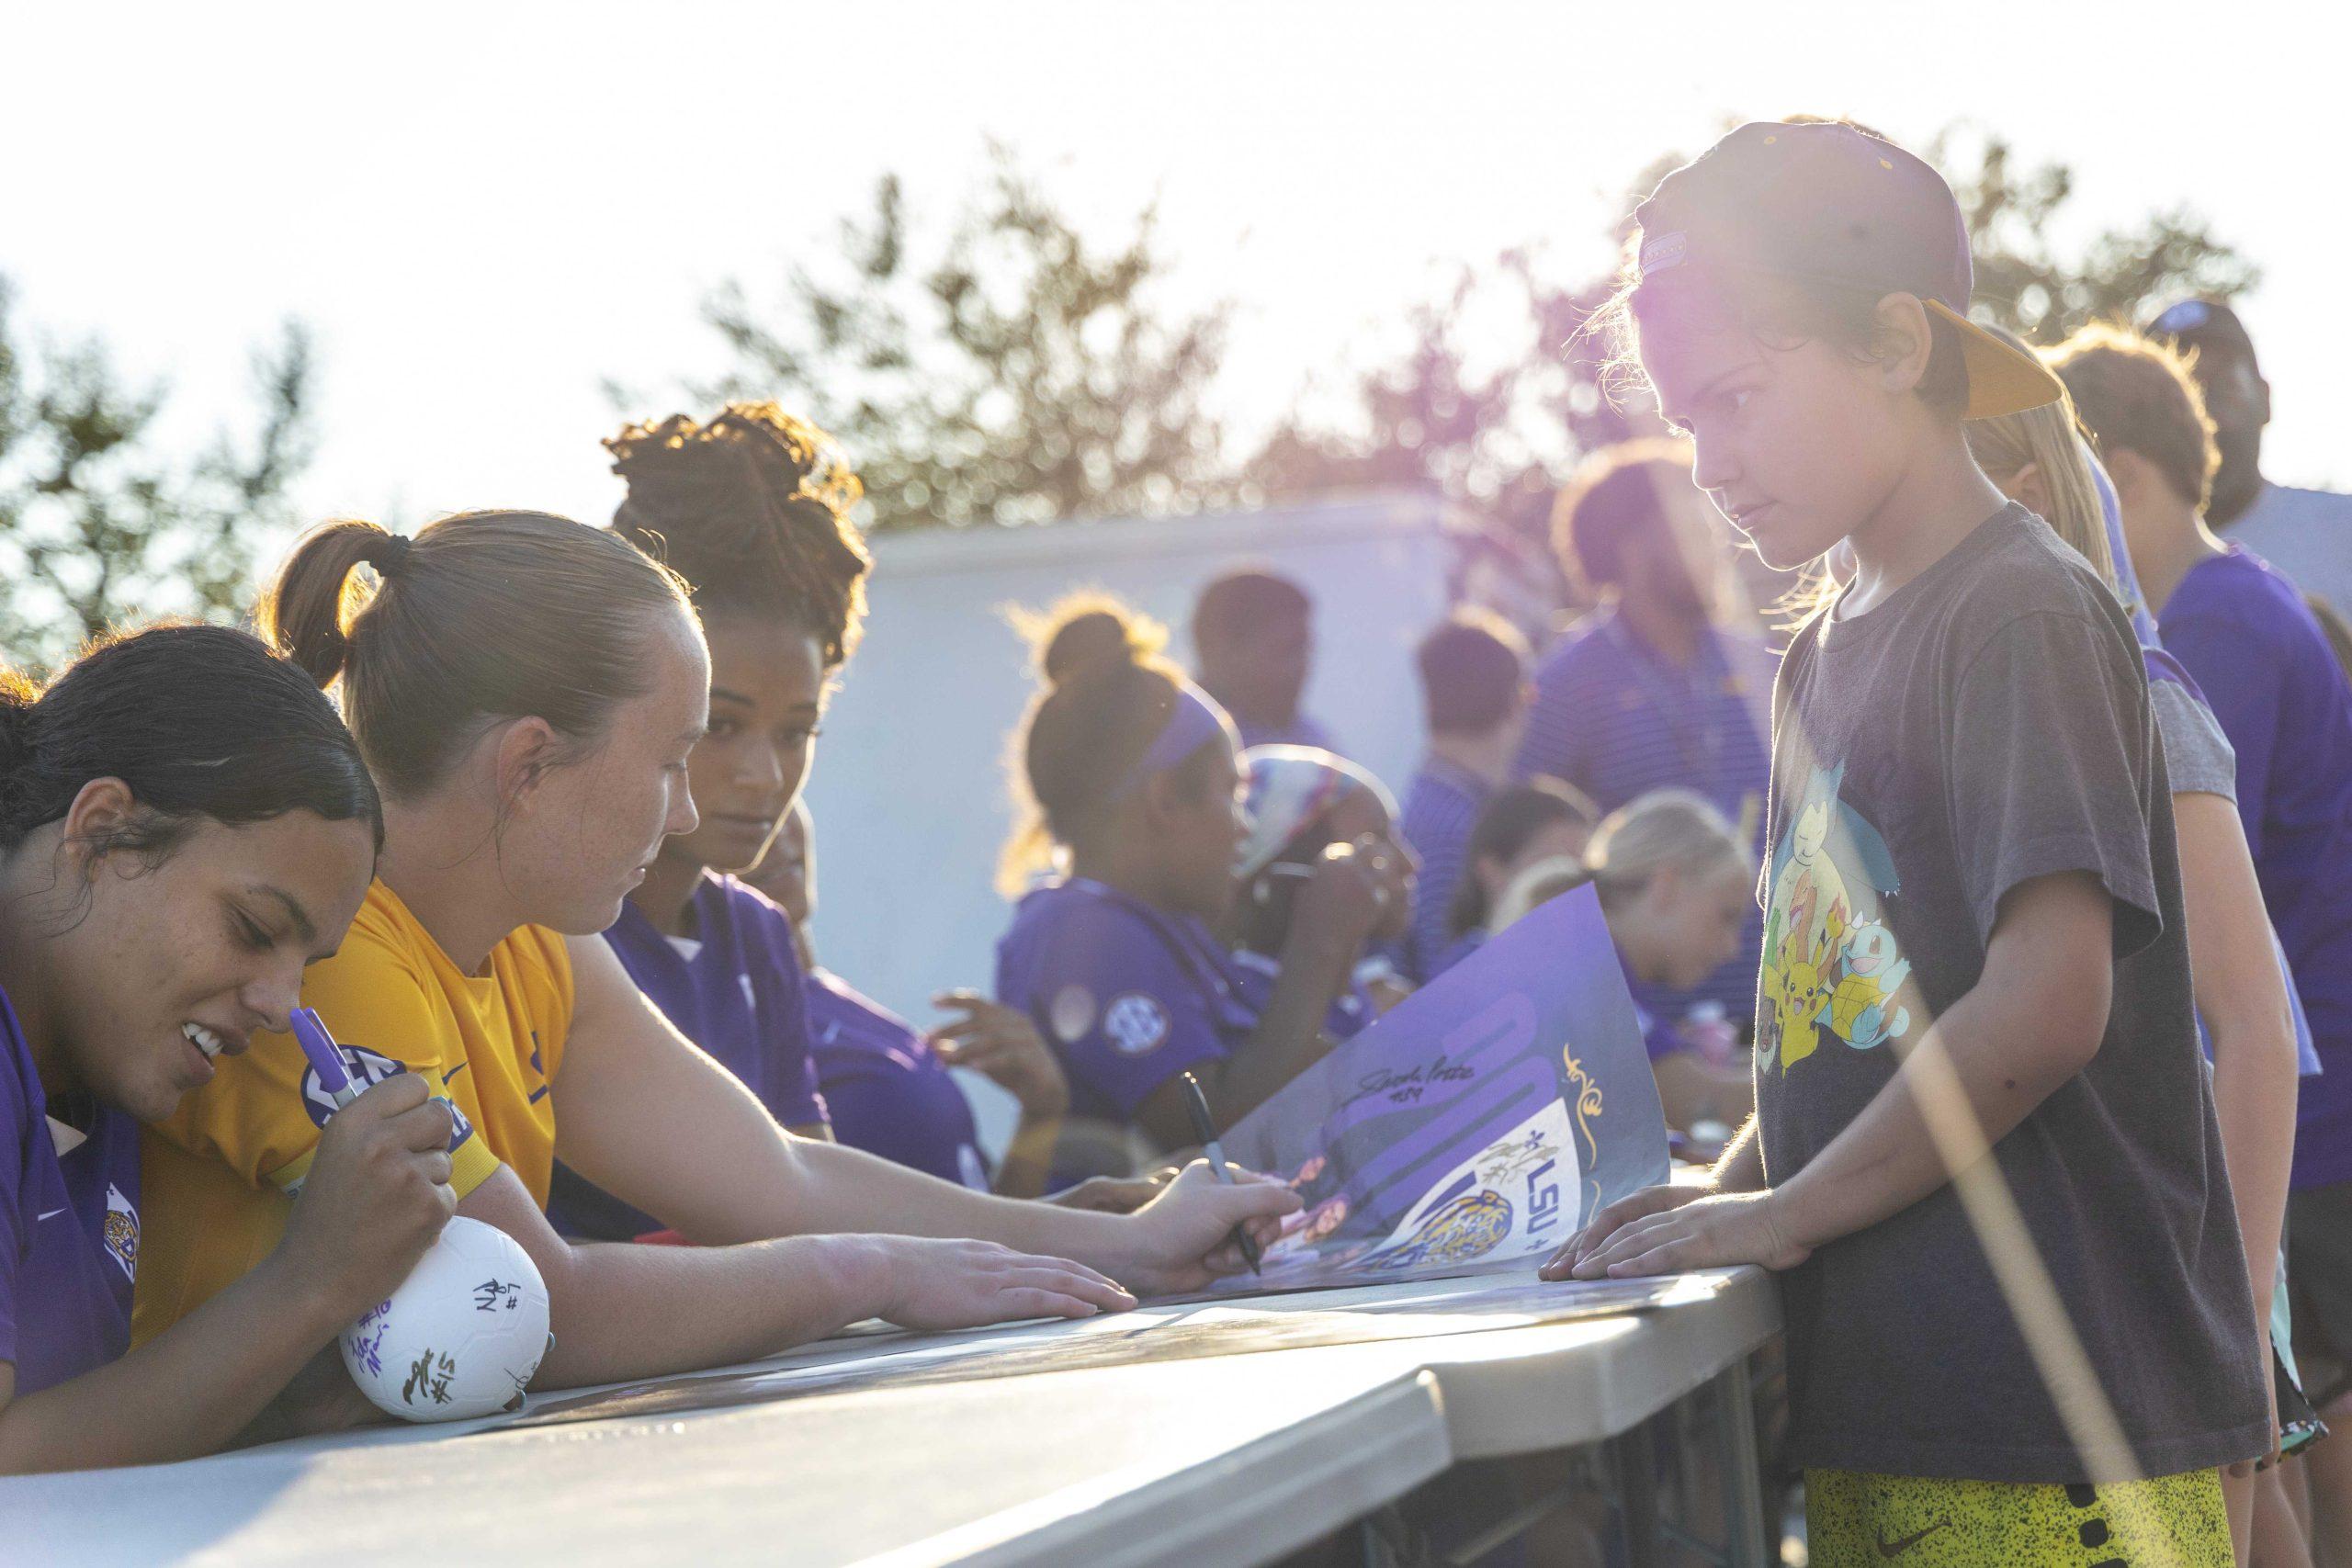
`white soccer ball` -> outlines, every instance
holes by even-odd
[[[343,1361],[356,1384],[381,1410],[413,1422],[450,1421],[492,1414],[516,1403],[548,1348],[549,1303],[542,1278],[526,1252],[504,1232],[481,1222],[454,1216],[401,1287],[339,1337]]]

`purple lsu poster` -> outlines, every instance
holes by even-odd
[[[1668,1176],[1666,1129],[1635,1012],[1593,889],[1588,886],[1542,905],[1308,1070],[1238,1123],[1222,1141],[1233,1162],[1289,1182],[1306,1201],[1265,1255],[1263,1275],[1223,1280],[1225,1291],[1306,1288],[1476,1271],[1532,1261],[1555,1249],[1596,1208]]]

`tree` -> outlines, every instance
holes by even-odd
[[[1417,342],[1396,360],[1360,374],[1351,416],[1336,423],[1317,422],[1295,409],[1244,470],[1259,491],[1277,499],[1403,480],[1429,485],[1533,543],[1539,538],[1550,495],[1578,457],[1645,428],[1646,400],[1610,372],[1611,346],[1584,329],[1613,290],[1609,277],[1564,286],[1546,281],[1530,252],[1510,251],[1482,273],[1463,272],[1442,303],[1417,313]],[[2192,291],[2228,297],[2253,287],[2259,273],[2185,209],[2156,215],[2136,227],[2104,230],[2075,249],[2061,250],[2050,236],[2074,192],[2074,173],[2059,163],[2023,168],[2007,140],[1963,125],[1948,128],[1930,143],[1928,158],[1947,172],[1973,237],[1977,310],[2034,341],[2051,342],[2094,318],[2132,317],[2147,299]],[[1465,378],[1457,331],[1472,299],[1482,289],[1506,289],[1521,302],[1522,352],[1484,378]],[[1629,189],[1644,193],[1682,158],[1667,157],[1645,171]]]
[[[902,186],[894,175],[880,180],[869,217],[843,222],[835,266],[789,269],[775,312],[755,310],[739,283],[726,283],[705,303],[703,316],[734,351],[734,368],[695,396],[776,398],[842,439],[865,487],[875,528],[1040,523],[1077,515],[1170,512],[1225,494],[1219,430],[1203,404],[1221,358],[1229,311],[1223,304],[1192,316],[1164,317],[1156,299],[1168,267],[1157,250],[1153,209],[1145,209],[1128,243],[1107,254],[1092,247],[1001,147],[981,201],[963,214],[937,260],[922,267],[911,258]]]
[[[248,601],[256,541],[292,524],[288,489],[311,454],[313,368],[310,338],[300,324],[288,322],[277,347],[254,357],[263,402],[258,427],[242,443],[223,432],[193,460],[174,461],[156,448],[155,423],[165,403],[163,389],[128,384],[99,344],[28,352],[19,347],[10,320],[13,294],[0,280],[0,653],[12,664],[37,670],[63,661],[83,641],[118,625],[167,615],[234,620]]]
[[[1948,128],[1929,144],[1928,160],[1945,171],[1968,223],[1975,276],[1975,309],[2033,343],[2050,344],[2097,320],[2135,321],[2150,301],[2191,293],[2230,298],[2249,291],[2259,280],[2259,269],[2211,233],[2209,224],[2183,207],[2155,214],[2136,228],[2102,230],[2072,255],[2059,254],[2049,236],[2075,186],[2074,171],[2059,163],[2020,169],[2007,140],[1964,124]]]

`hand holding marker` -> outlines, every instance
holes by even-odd
[[[1204,1094],[1192,1072],[1182,1073],[1188,1112],[1206,1157],[1217,1180],[1226,1186],[1236,1185],[1219,1141]],[[1262,1275],[1261,1247],[1244,1225],[1236,1227],[1233,1235],[1252,1272]]]
[[[398,1291],[337,1337],[345,1368],[365,1394],[385,1412],[414,1422],[484,1416],[518,1402],[549,1345],[548,1292],[533,1261],[518,1244],[493,1226],[453,1217]],[[298,1007],[290,1016],[290,1029],[337,1112],[359,1097],[362,1089],[352,1082],[343,1053],[314,1010]]]

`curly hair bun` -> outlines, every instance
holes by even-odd
[[[678,413],[658,422],[630,424],[604,443],[628,490],[612,525],[616,533],[673,567],[691,584],[695,604],[707,613],[740,613],[788,619],[817,636],[828,669],[843,663],[855,648],[865,609],[863,581],[872,562],[850,513],[863,495],[862,486],[829,434],[769,402],[732,402],[705,423]]]
[[[1106,594],[1086,593],[1065,599],[1041,615],[1019,615],[1017,624],[1034,645],[1037,671],[1049,688],[1058,688],[1081,676],[1116,667],[1148,664],[1156,661],[1168,638],[1165,627]]]

